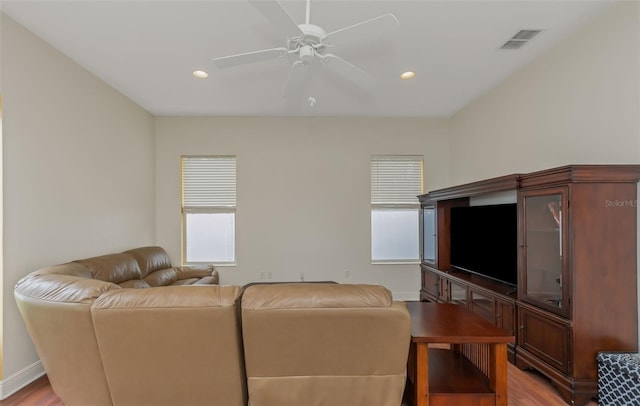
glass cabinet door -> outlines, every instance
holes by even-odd
[[[422,243],[421,251],[422,253],[422,261],[435,266],[436,256],[436,235],[435,220],[436,220],[435,213],[435,208],[432,206],[424,206],[421,210],[421,221]]]
[[[557,188],[540,191],[521,192],[520,199],[520,207],[522,211],[523,226],[521,232],[521,255],[522,272],[520,282],[520,298],[561,315],[568,315],[568,303],[567,290],[564,286],[570,284],[566,279],[565,265],[567,212],[566,188]]]
[[[459,284],[453,281],[449,281],[449,302],[452,303],[462,305],[466,307],[468,302],[467,295],[467,288],[465,285]]]

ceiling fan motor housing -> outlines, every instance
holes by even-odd
[[[316,25],[310,24],[300,24],[299,27],[304,35],[298,42],[302,45],[310,45],[316,48],[321,45],[326,37],[326,32],[320,27]]]

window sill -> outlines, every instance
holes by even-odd
[[[193,262],[189,263],[186,263],[182,266],[195,266],[212,265],[216,267],[216,268],[221,267],[236,267],[238,263],[232,262],[234,263],[223,263],[203,262]]]
[[[419,265],[421,261],[417,260],[377,260],[370,263],[373,265]]]

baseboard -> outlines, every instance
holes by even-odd
[[[0,381],[0,400],[3,400],[7,398],[18,391],[45,374],[44,369],[40,361],[38,361],[26,367],[14,374]]]
[[[406,292],[392,292],[393,300],[400,301],[418,301],[419,299],[419,292],[417,291],[410,291]]]

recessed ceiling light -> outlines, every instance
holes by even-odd
[[[408,80],[414,78],[416,75],[417,74],[413,71],[405,71],[407,72],[403,72],[400,76],[400,78],[404,80]]]
[[[200,70],[196,70],[192,73],[194,77],[201,79],[207,78],[208,77],[208,73],[204,71]]]

